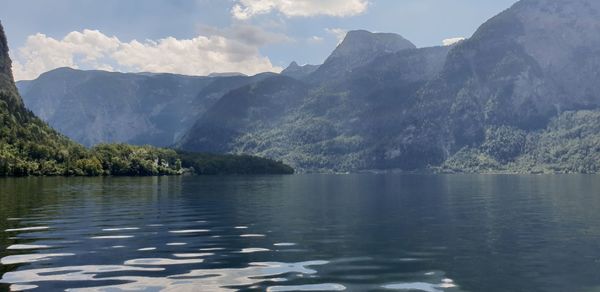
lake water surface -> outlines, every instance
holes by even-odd
[[[296,175],[291,176],[225,177],[95,178],[44,178],[0,179],[0,283],[0,290],[68,291],[236,291],[526,291],[600,291],[600,177],[577,175],[552,176],[432,175]]]

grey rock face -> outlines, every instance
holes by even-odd
[[[17,84],[27,106],[42,119],[61,132],[84,145],[91,146],[99,143],[120,142],[143,145],[170,146],[215,102],[224,94],[230,90],[261,79],[262,75],[251,77],[240,76],[222,77],[196,77],[168,74],[127,74],[98,71],[84,71],[62,68],[44,74],[35,80],[21,82]]]
[[[18,95],[16,90],[12,73],[12,62],[9,56],[9,51],[8,44],[4,30],[2,25],[0,22],[0,91],[4,92],[3,96],[8,100],[5,101],[9,104],[22,105],[22,100]]]
[[[373,33],[363,30],[349,31],[345,38],[319,68],[309,78],[310,81],[317,83],[328,78],[337,78],[350,72],[354,69],[368,63],[379,56],[396,52],[407,49],[416,49],[415,45],[401,36],[396,34],[388,33]]]

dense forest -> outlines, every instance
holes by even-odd
[[[194,172],[201,174],[267,174],[276,173],[287,174],[295,172],[291,168],[281,163],[266,159],[244,156],[233,156],[189,153],[179,154],[175,150],[159,148],[151,146],[135,146],[123,144],[103,144],[88,148],[76,143],[54,130],[25,107],[14,83],[6,38],[0,23],[0,176],[58,175],[73,176],[94,176],[105,175],[128,176],[173,175]]]
[[[528,132],[512,127],[489,128],[486,132],[485,142],[480,147],[466,147],[446,161],[442,167],[434,169],[442,172],[511,173],[600,173],[600,110],[583,110],[565,112],[553,120],[546,129],[534,132]]]

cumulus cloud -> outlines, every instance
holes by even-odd
[[[369,0],[277,0],[237,0],[231,12],[235,18],[243,20],[251,18],[257,15],[265,14],[276,11],[288,17],[307,17],[321,15],[340,17],[352,16],[362,13],[368,8]]]
[[[238,72],[249,74],[270,71],[279,72],[281,68],[273,66],[270,60],[259,52],[259,46],[274,41],[275,36],[257,32],[255,28],[245,28],[236,37],[234,28],[227,33],[214,31],[191,39],[177,39],[172,37],[156,40],[122,42],[116,37],[110,37],[96,30],[85,30],[81,32],[71,32],[62,39],[55,39],[42,34],[33,35],[28,38],[25,45],[16,52],[13,68],[16,80],[25,80],[37,78],[41,73],[60,67],[85,68],[108,70],[118,69],[122,71],[164,72],[193,75],[205,75],[215,72]]]
[[[70,67],[77,68],[79,63],[94,67],[101,65],[97,62],[107,55],[105,54],[117,49],[120,43],[118,39],[114,37],[109,37],[95,30],[85,30],[82,32],[72,32],[67,35],[60,41],[39,33],[28,37],[25,47],[19,49],[14,61],[13,69],[16,80],[36,78],[40,73],[59,67]]]
[[[450,46],[458,43],[466,39],[467,38],[461,37],[454,37],[456,38],[452,38],[444,39],[442,42],[444,46]]]

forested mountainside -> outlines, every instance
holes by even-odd
[[[178,153],[174,150],[157,148],[152,146],[134,146],[122,144],[102,144],[89,149],[73,141],[54,130],[25,107],[14,83],[6,36],[0,22],[0,176],[55,175],[158,175],[181,174],[187,169],[200,174],[228,174],[237,173],[241,174],[258,173],[293,173],[293,169],[281,163],[257,157],[215,155],[188,153]],[[128,124],[122,124],[123,128]]]
[[[178,144],[185,149],[237,153],[250,153],[280,159],[307,171],[355,171],[375,169],[394,169],[411,170],[444,167],[453,171],[578,172],[596,172],[599,163],[594,154],[594,117],[600,102],[600,55],[600,2],[589,0],[523,0],[482,25],[472,37],[451,47],[417,49],[399,36],[376,34],[360,31],[350,33],[323,65],[307,76],[300,75],[295,82],[275,77],[229,93],[205,114]],[[283,110],[270,114],[268,108],[281,99],[286,100]],[[572,136],[586,128],[587,137]],[[221,109],[233,107],[237,110],[229,114]],[[218,133],[212,133],[213,125],[221,125]],[[290,87],[277,85],[283,82],[294,84]],[[565,120],[570,127],[562,126]]]
[[[416,49],[409,43],[391,41],[387,39],[398,40],[403,38],[390,34],[373,34],[359,31],[350,33],[332,55],[337,56],[333,61],[328,61],[312,74],[298,79],[282,76],[272,77],[230,92],[216,103],[176,145],[184,149],[214,152],[251,153],[267,157],[277,157],[307,171],[351,171],[364,169],[378,157],[379,137],[382,133],[395,131],[395,125],[387,122],[407,110],[418,90],[434,77],[442,68],[450,47]],[[366,51],[346,49],[346,46],[359,46],[363,41],[372,44]],[[385,51],[378,53],[371,53],[371,48],[384,47]],[[397,44],[397,48],[373,43]],[[354,58],[360,58],[362,62],[353,62]],[[325,75],[331,71],[336,72],[330,76]]]
[[[12,64],[8,54],[8,46],[2,25],[0,24],[0,145],[0,175],[26,175],[33,172],[50,173],[57,171],[69,172],[69,162],[83,162],[87,157],[86,149],[63,136],[49,127],[32,113],[26,109],[19,95],[15,86],[11,68]]]

